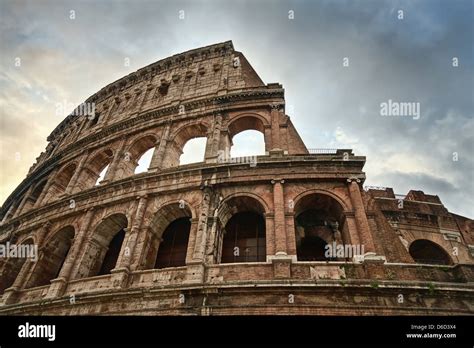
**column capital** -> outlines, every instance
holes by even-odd
[[[359,178],[355,177],[349,177],[348,179],[347,177],[347,182],[349,183],[354,182],[359,183],[362,181]]]
[[[285,180],[283,179],[273,179],[272,181],[271,179],[271,184],[273,185],[277,183],[284,184],[285,182]]]

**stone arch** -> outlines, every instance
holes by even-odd
[[[43,190],[44,190],[47,183],[47,178],[42,178],[35,183],[32,190],[31,191],[25,198],[24,204],[22,209],[20,213],[26,212],[27,211],[33,208],[38,201],[42,195]]]
[[[204,137],[208,139],[209,129],[208,125],[202,122],[197,122],[199,123],[188,124],[181,127],[176,130],[170,138],[172,140],[168,142],[163,162],[163,168],[175,167],[179,165],[180,156],[182,155],[185,144],[190,140],[194,138]],[[206,146],[207,149],[207,143]]]
[[[77,181],[77,185],[80,191],[92,188],[95,184],[101,173],[112,161],[114,153],[111,149],[106,149],[98,151],[94,154],[88,162],[82,169],[79,180]]]
[[[194,214],[187,202],[181,201],[161,205],[157,210],[148,226],[149,234],[148,248],[144,265],[146,269],[184,266],[185,264],[191,227],[191,220]]]
[[[25,264],[27,258],[21,257],[11,257],[1,260],[0,260],[3,265],[0,268],[1,271],[0,276],[0,294],[2,294],[5,290],[13,285],[21,270]],[[33,246],[35,245],[35,241],[33,237],[29,236],[20,241],[14,244],[21,246],[27,246],[25,245]]]
[[[267,131],[267,135],[265,129],[270,127],[266,119],[259,114],[249,113],[246,113],[233,117],[229,122],[227,127],[228,131],[228,140],[224,143],[228,144],[228,153],[230,154],[232,146],[234,145],[234,137],[239,134],[251,130],[258,131],[263,135],[263,139],[265,151],[269,151],[270,143],[269,145],[268,137],[269,135]]]
[[[265,132],[265,127],[269,127],[267,120],[259,114],[249,113],[245,113],[234,117],[230,120],[227,127],[229,132],[230,140],[237,134],[243,131],[248,130],[255,130],[260,132],[264,134]]]
[[[348,228],[345,216],[346,207],[341,199],[338,199],[337,195],[320,190],[311,190],[298,195],[295,200],[293,209],[294,215],[295,236],[298,261],[329,261],[337,258],[333,257],[327,258],[325,255],[326,245],[333,245],[333,243],[340,245],[346,244],[350,240]],[[348,258],[354,255],[342,257],[342,259]]]
[[[26,288],[30,288],[49,284],[51,280],[57,278],[64,262],[71,247],[73,239],[75,235],[75,230],[73,226],[67,225],[54,232],[43,244],[39,258],[26,285]]]
[[[408,250],[411,256],[416,263],[429,264],[434,264],[449,265],[453,264],[453,261],[449,254],[443,247],[436,243],[430,240],[424,239],[415,239],[410,245]]]
[[[143,154],[149,150],[155,147],[158,139],[156,135],[150,134],[146,134],[135,139],[125,151],[123,160],[119,162],[119,165],[117,169],[117,173],[116,177],[121,178],[129,176],[134,175],[135,171],[138,165],[138,162]]]
[[[89,238],[82,260],[78,274],[79,278],[108,274],[115,267],[120,255],[128,222],[127,216],[123,213],[113,213],[102,219],[100,223],[93,229],[93,233]]]
[[[345,199],[340,196],[332,191],[327,190],[323,189],[309,189],[311,190],[306,190],[300,193],[294,197],[293,202],[293,206],[296,206],[296,203],[306,196],[314,194],[320,194],[329,196],[338,202],[343,208],[344,212],[348,212],[352,210],[351,209],[350,207],[345,200]]]
[[[59,198],[59,196],[65,193],[68,186],[77,168],[77,162],[73,162],[63,166],[57,174],[51,179],[52,181],[50,185],[46,196],[45,197],[44,202],[47,202],[55,198]]]
[[[243,201],[252,199],[256,202],[252,203],[256,206],[252,210],[258,213],[263,215],[268,214],[270,210],[267,203],[259,196],[251,192],[240,192],[229,195],[222,200],[218,214],[219,220],[222,225],[226,224],[230,218],[228,214],[232,212],[229,210],[229,206],[235,205],[232,203],[228,203],[233,201],[238,203],[240,200],[239,206],[244,208],[245,204]]]
[[[266,262],[266,235],[265,214],[268,210],[268,208],[262,199],[253,194],[248,193],[246,194],[240,193],[226,198],[221,204],[217,214],[219,223],[217,233],[218,234],[217,243],[222,246],[219,257],[221,263],[250,262]]]

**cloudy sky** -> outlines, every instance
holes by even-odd
[[[366,156],[367,185],[392,186],[397,193],[406,194],[412,188],[439,195],[443,203],[453,212],[474,218],[474,191],[473,22],[473,0],[417,1],[374,0],[352,1],[223,1],[34,1],[0,0],[0,117],[0,202],[4,201],[26,175],[28,169],[47,144],[46,138],[64,116],[55,114],[57,103],[78,104],[107,84],[150,63],[177,53],[214,43],[232,40],[237,51],[242,51],[264,81],[282,83],[286,92],[287,112],[309,148],[353,148],[356,154]],[[381,103],[390,101],[420,103],[420,117],[381,115]],[[126,58],[130,60],[130,66],[123,66]]]

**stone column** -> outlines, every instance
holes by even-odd
[[[16,210],[13,216],[13,218],[14,218],[20,215],[33,189],[33,186],[35,185],[30,185],[30,186],[26,192],[20,204]]]
[[[271,126],[269,125],[265,125],[264,128],[264,136],[265,150],[266,154],[269,154],[271,149],[273,148],[272,141],[272,133]]]
[[[113,180],[118,178],[115,177],[117,168],[119,164],[123,159],[123,150],[124,150],[127,139],[124,135],[120,143],[113,159],[109,166],[109,167],[102,182],[103,183],[105,183]]]
[[[195,243],[193,256],[193,260],[199,262],[203,262],[205,257],[205,250],[207,238],[207,230],[208,226],[207,223],[209,212],[210,203],[211,195],[211,191],[209,187],[203,189],[203,196],[199,213],[197,231]]]
[[[284,199],[283,186],[284,180],[272,180],[273,188],[274,210],[274,225],[275,251],[275,255],[287,255],[287,246],[286,229],[285,214]]]
[[[68,184],[65,191],[66,195],[68,195],[72,193],[78,179],[87,160],[89,156],[89,152],[87,149],[84,154],[82,156],[75,171]]]
[[[73,275],[73,267],[76,261],[79,262],[78,258],[83,247],[84,241],[88,233],[88,230],[94,214],[94,208],[88,208],[82,223],[79,230],[75,235],[68,254],[59,274],[58,279],[62,279],[64,283],[71,279]]]
[[[198,218],[194,218],[190,220],[191,222],[190,231],[187,250],[186,255],[186,265],[193,264],[195,246],[196,244],[197,229],[198,225]]]
[[[44,200],[46,202],[50,199],[48,192],[50,189],[54,181],[57,171],[52,171],[49,175],[47,182],[42,191],[40,195],[32,208],[35,208],[40,207]]]
[[[365,252],[375,253],[375,249],[367,218],[365,211],[364,205],[358,183],[361,180],[352,178],[347,180],[349,188],[350,199],[354,210],[355,218],[359,236],[360,242],[364,243],[364,248]]]
[[[171,126],[171,122],[168,122],[166,125],[164,130],[160,141],[155,148],[152,157],[149,168],[149,170],[154,169],[161,169],[164,156],[165,149],[169,140],[169,134]]]
[[[352,212],[345,212],[346,221],[348,232],[350,239],[347,244],[360,245],[360,241],[358,233],[358,228],[355,219],[354,213]]]
[[[295,256],[295,261],[296,259],[297,252],[296,241],[296,234],[294,222],[294,212],[293,212],[285,214],[286,220],[287,244],[287,251],[288,255],[290,255]]]
[[[222,116],[220,113],[215,116],[214,121],[213,127],[212,134],[209,140],[208,141],[208,145],[206,150],[208,150],[206,154],[206,159],[212,159],[214,162],[216,158],[217,158],[220,144],[220,139],[222,124]]]
[[[119,106],[121,101],[120,98],[121,97],[116,96],[106,115],[106,116],[103,121],[104,123],[104,127],[107,125],[110,120],[111,114],[115,111],[114,109]]]
[[[147,197],[146,195],[138,197],[139,201],[135,212],[135,216],[127,239],[126,238],[126,243],[122,249],[126,251],[122,256],[117,264],[116,268],[124,268],[130,271],[130,266],[132,263],[132,259],[135,255],[136,248],[139,232],[141,228],[147,204]]]
[[[271,105],[271,132],[272,146],[271,150],[281,150],[280,137],[280,133],[279,120],[280,112],[279,110],[281,106],[278,104],[274,104],[276,105]]]

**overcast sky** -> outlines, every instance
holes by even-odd
[[[106,85],[127,74],[153,62],[177,53],[215,43],[232,40],[236,50],[243,52],[265,83],[278,82],[284,85],[287,105],[286,110],[308,148],[353,148],[356,155],[366,155],[366,184],[393,187],[396,193],[406,194],[411,188],[438,195],[449,210],[473,218],[474,203],[473,36],[473,0],[413,1],[320,1],[50,1],[26,1],[0,0],[1,57],[0,82],[1,131],[0,144],[0,202],[4,201],[25,176],[29,168],[47,144],[46,138],[63,117],[56,115],[56,103],[80,103]],[[420,117],[382,116],[380,104],[388,101],[420,103]],[[130,60],[130,67],[124,66],[125,57]]]

